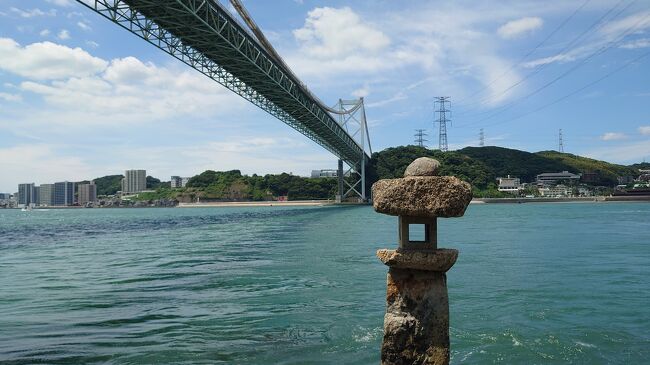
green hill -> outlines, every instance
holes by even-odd
[[[117,191],[121,190],[121,181],[124,176],[122,175],[110,175],[101,177],[94,179],[94,182],[97,187],[97,196],[104,195],[113,195],[117,193]]]
[[[489,147],[467,147],[457,151],[457,152],[468,156],[485,164],[494,173],[495,177],[504,177],[508,175],[518,177],[523,181],[528,182],[534,180],[539,173],[550,172],[568,171],[574,173],[581,172],[573,166],[562,161],[552,159],[533,153],[512,149],[491,146]]]
[[[505,196],[506,194],[497,191],[496,178],[509,175],[520,178],[524,182],[533,182],[539,173],[567,171],[582,174],[585,178],[583,182],[591,185],[611,187],[617,185],[617,176],[637,176],[639,168],[650,168],[650,163],[644,163],[627,166],[619,165],[565,153],[550,151],[543,151],[535,153],[499,147],[467,147],[457,151],[443,152],[416,146],[398,146],[374,153],[366,170],[368,192],[373,182],[381,179],[402,177],[405,169],[417,157],[430,157],[438,159],[441,163],[441,175],[451,175],[456,176],[472,184],[475,196]],[[163,182],[150,176],[147,177],[147,187],[157,192],[141,194],[141,199],[176,199],[181,201],[210,200],[267,200],[275,197],[288,195],[290,200],[317,199],[332,199],[336,193],[338,181],[334,178],[311,179],[287,174],[257,176],[242,175],[238,169],[224,172],[208,170],[191,178],[184,189],[169,189],[169,182]],[[99,195],[112,195],[121,189],[122,175],[110,175],[94,179]]]
[[[369,176],[371,180],[369,185],[378,179],[401,177],[406,167],[410,162],[419,157],[432,157],[437,159],[442,163],[441,175],[453,175],[471,183],[475,189],[483,190],[495,188],[495,178],[509,175],[520,178],[524,182],[533,182],[538,174],[546,172],[557,172],[566,171],[583,174],[585,178],[583,182],[591,185],[612,187],[617,184],[617,176],[638,176],[638,169],[650,164],[638,164],[630,166],[619,165],[566,153],[561,153],[553,151],[543,151],[535,153],[499,147],[467,147],[457,151],[443,152],[429,150],[423,147],[411,146],[401,146],[386,149],[380,152],[374,153],[372,157]]]
[[[618,182],[617,177],[622,176],[638,176],[638,169],[627,166],[619,165],[566,153],[562,153],[554,151],[543,151],[535,153],[539,156],[569,165],[574,169],[584,174],[594,174],[593,180],[588,180],[589,184],[605,186],[615,186]]]

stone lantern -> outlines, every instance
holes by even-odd
[[[382,249],[377,251],[378,258],[389,267],[387,278],[387,306],[384,322],[384,335],[381,352],[381,364],[448,364],[450,352],[449,331],[449,309],[446,280],[446,273],[456,261],[459,252],[453,249],[438,248],[437,217],[462,217],[472,197],[471,185],[455,177],[449,176],[437,176],[440,165],[438,161],[430,158],[418,158],[407,167],[403,178],[381,180],[375,183],[372,188],[374,210],[380,213],[398,216],[399,226],[399,246],[396,250]],[[416,241],[410,237],[410,225],[421,225],[424,230],[424,240]]]

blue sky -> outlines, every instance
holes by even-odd
[[[413,143],[414,128],[427,128],[430,147],[437,147],[433,102],[435,96],[451,96],[452,122],[448,129],[450,149],[478,145],[479,128],[485,129],[486,144],[533,151],[557,149],[558,129],[563,128],[565,151],[618,163],[632,163],[650,159],[650,4],[646,1],[407,1],[248,1],[244,4],[286,61],[315,94],[332,106],[340,98],[365,97],[373,150]],[[72,181],[119,173],[128,168],[144,168],[151,175],[168,180],[170,175],[191,176],[207,169],[222,170],[238,168],[247,174],[290,172],[307,176],[311,169],[336,167],[336,158],[295,131],[190,68],[72,0],[3,0],[0,4],[0,191],[15,191],[19,182],[45,183],[64,180]]]

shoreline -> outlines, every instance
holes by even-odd
[[[319,206],[336,205],[335,201],[329,200],[300,200],[296,201],[286,201],[282,202],[274,201],[258,201],[224,202],[184,203],[180,203],[175,207],[180,208],[198,208],[221,207],[260,207],[283,206]]]
[[[647,196],[607,196],[560,198],[473,198],[470,204],[511,204],[534,203],[555,203],[578,202],[591,203],[612,202],[650,202],[650,196],[646,195]]]

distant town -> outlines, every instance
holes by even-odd
[[[147,191],[147,179],[146,170],[126,170],[121,181],[121,190],[114,195],[98,197],[97,187],[93,181],[85,183],[78,183],[66,181],[47,184],[42,184],[38,186],[33,183],[22,183],[18,185],[18,191],[12,194],[6,193],[0,193],[0,208],[17,208],[28,209],[38,207],[69,207],[76,206],[85,207],[108,206],[128,206],[129,199]],[[185,186],[190,178],[186,177],[172,176],[170,182],[171,188],[180,188]],[[167,205],[175,205],[171,203]]]
[[[530,183],[522,183],[519,178],[510,176],[497,178],[498,184],[498,191],[512,194],[517,197],[548,197],[552,198],[565,197],[588,197],[598,195],[602,195],[603,189],[585,184],[593,177],[588,174],[574,174],[567,171],[553,173],[542,173],[537,176],[535,181]],[[650,194],[650,170],[644,170],[640,169],[638,177],[627,176],[617,178],[619,183],[616,187],[612,195],[642,195]]]
[[[481,199],[504,199],[511,198],[550,201],[560,198],[583,199],[591,197],[623,197],[632,199],[636,196],[646,200],[650,198],[650,164],[644,163],[627,166],[617,165],[569,154],[546,151],[534,153],[498,147],[469,147],[456,151],[442,152],[415,146],[390,147],[374,154],[368,166],[369,179],[367,188],[378,179],[401,177],[406,166],[418,156],[431,156],[443,162],[444,174],[457,176],[472,184],[474,197]],[[338,169],[314,169],[307,178],[288,173],[244,176],[239,170],[225,171],[208,170],[191,177],[171,176],[168,182],[147,175],[145,169],[132,169],[118,175],[109,175],[91,180],[76,182],[64,181],[37,185],[31,182],[18,184],[16,193],[0,193],[0,208],[18,208],[22,209],[72,207],[98,208],[119,207],[166,207],[203,202],[316,200],[336,200]]]
[[[136,199],[140,194],[155,192],[147,187],[147,179],[146,170],[126,170],[121,181],[121,190],[114,195],[98,196],[95,182],[79,183],[66,181],[37,185],[33,183],[23,183],[18,185],[18,191],[14,193],[0,193],[0,208],[17,208],[24,209],[57,207],[138,207],[159,206],[166,207],[178,205],[178,201],[173,200],[145,201]],[[591,177],[587,174],[575,174],[567,171],[540,173],[533,182],[521,182],[520,178],[508,175],[496,179],[498,191],[509,195],[503,197],[532,198],[557,198],[590,197],[604,194],[599,188],[585,184]],[[650,170],[639,169],[639,177],[618,177],[619,184],[611,195],[650,195]],[[169,183],[162,183],[166,187],[180,190],[186,187],[192,177],[171,176]],[[310,179],[337,178],[337,170],[324,169],[311,171]]]

